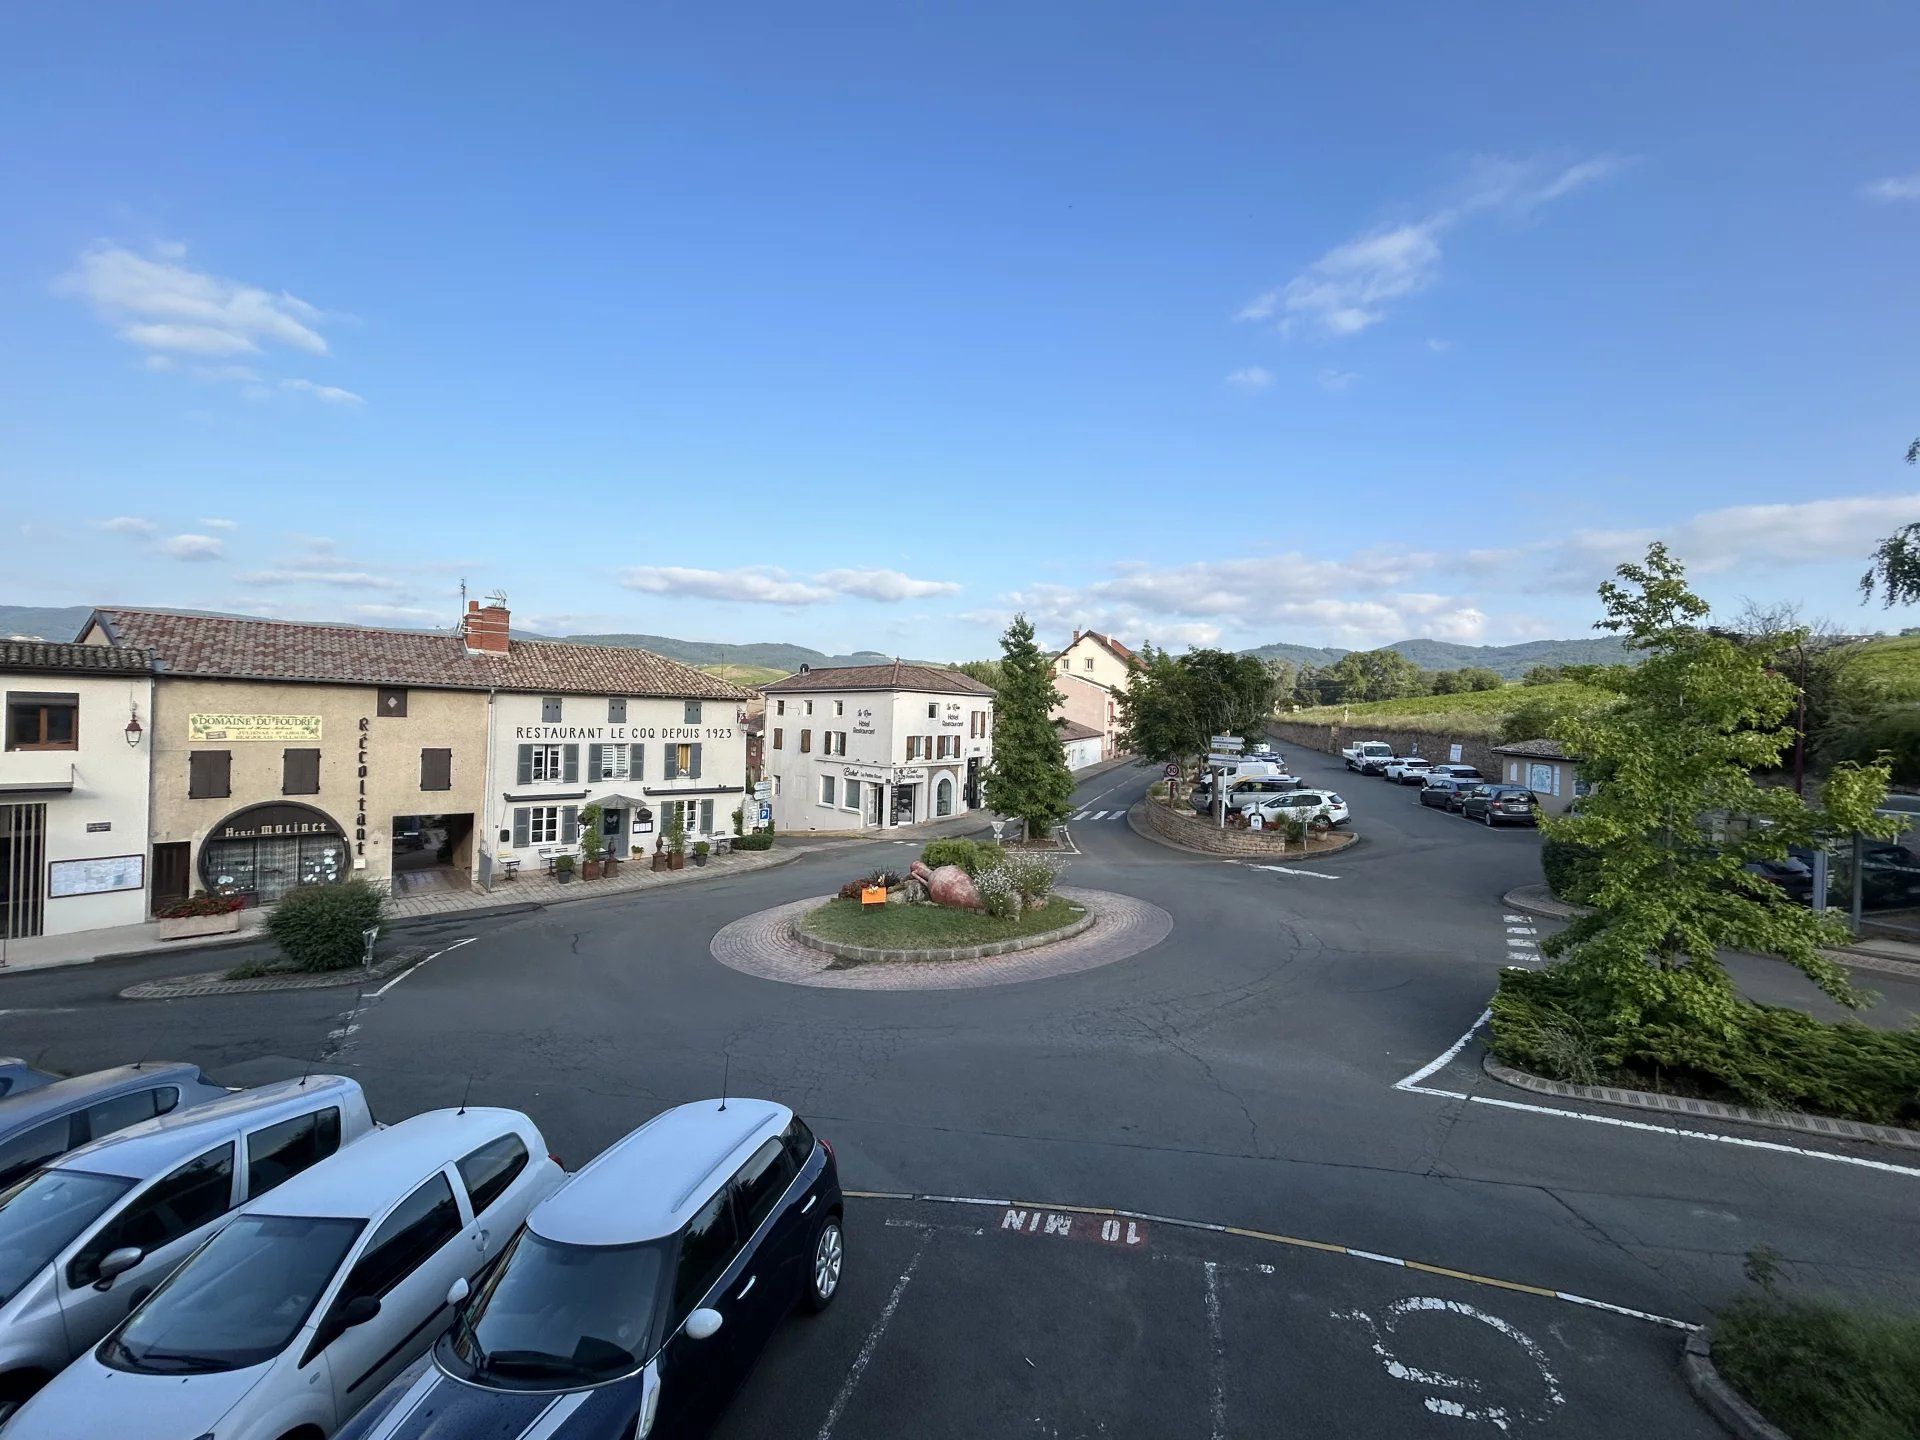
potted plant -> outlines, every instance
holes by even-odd
[[[694,847],[694,859],[696,867],[704,867],[712,850],[709,842],[703,840],[696,843]]]
[[[604,868],[603,861],[605,843],[602,831],[602,809],[596,802],[583,808],[579,816],[581,845],[583,854],[582,875],[583,880],[593,880],[601,877]]]
[[[572,881],[575,868],[575,858],[570,854],[562,854],[555,858],[555,877],[558,882],[563,884]]]
[[[686,845],[686,833],[684,819],[677,805],[670,808],[665,830],[665,837],[670,869],[677,870],[684,869]]]
[[[202,892],[193,897],[173,902],[156,912],[160,939],[167,940],[236,932],[239,927],[239,912],[244,906],[243,897],[215,895]]]

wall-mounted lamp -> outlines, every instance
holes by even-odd
[[[141,742],[143,734],[143,728],[138,716],[137,705],[131,708],[130,718],[124,730],[125,739],[130,748],[137,748]]]

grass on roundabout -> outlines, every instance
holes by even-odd
[[[863,907],[857,900],[834,899],[804,915],[799,923],[809,935],[838,943],[893,950],[957,948],[1033,936],[1070,926],[1082,916],[1084,908],[1056,896],[1037,908],[1008,919],[997,919],[984,913],[926,904],[889,904]]]

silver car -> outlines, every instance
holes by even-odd
[[[128,1127],[0,1189],[0,1420],[119,1323],[237,1206],[264,1193],[374,1128],[358,1082],[340,1076],[314,1076],[225,1095],[222,1099]]]
[[[168,1062],[149,1062],[93,1072],[32,1087],[0,1100],[0,1186],[5,1186],[76,1147],[136,1123],[233,1093],[206,1080],[197,1066]]]

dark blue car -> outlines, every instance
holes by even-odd
[[[844,1255],[843,1204],[834,1155],[790,1110],[764,1100],[701,1101],[665,1112],[602,1153],[539,1205],[427,1358],[399,1377],[338,1433],[336,1440],[637,1440],[683,1433],[706,1423],[744,1377],[772,1332],[794,1306],[823,1310],[838,1292]]]

